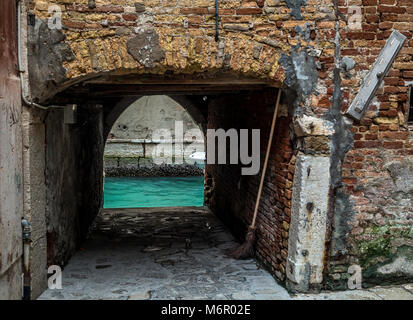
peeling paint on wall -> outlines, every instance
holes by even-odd
[[[298,95],[289,100],[294,101],[293,106],[296,112],[305,111],[303,110],[297,110],[303,100],[304,101],[309,98],[307,97],[315,91],[318,80],[318,74],[314,57],[309,55],[309,53],[304,49],[299,52],[297,46],[291,53],[291,55],[282,54],[279,63],[284,67],[286,75],[285,83],[291,90],[296,91],[291,95],[295,94]]]
[[[353,135],[350,129],[352,126],[352,122],[345,118],[341,113],[343,92],[341,88],[342,84],[341,72],[340,35],[339,22],[337,22],[335,44],[335,59],[334,80],[333,106],[326,118],[335,124],[335,133],[332,138],[331,151],[331,166],[330,170],[331,178],[331,187],[333,191],[333,202],[334,218],[331,250],[330,254],[333,255],[346,253],[346,238],[347,234],[350,229],[349,223],[353,216],[352,207],[349,197],[343,190],[342,177],[342,173],[344,158],[348,152],[353,146]]]
[[[57,86],[66,80],[66,70],[63,66],[64,61],[73,61],[74,55],[69,45],[64,42],[66,37],[60,30],[54,29],[50,29],[46,23],[40,19],[36,18],[35,24],[29,26],[28,39],[28,61],[30,85],[33,98],[41,101],[44,96],[57,88]]]

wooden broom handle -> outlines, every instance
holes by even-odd
[[[271,150],[274,133],[277,119],[280,102],[282,92],[281,87],[278,92],[278,93],[275,110],[274,113],[272,123],[269,139],[265,158],[262,174],[260,183],[256,202],[251,228],[254,229],[256,224],[256,220],[260,203],[261,196],[267,168],[268,166],[269,157]]]

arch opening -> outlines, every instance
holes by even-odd
[[[205,139],[199,123],[195,121],[185,108],[168,96],[158,96],[145,96],[138,99],[121,114],[112,127],[105,145],[104,158],[104,174],[105,178],[104,199],[104,208],[122,208],[204,206],[204,174],[205,162],[201,159],[205,152]]]
[[[65,265],[84,241],[91,229],[92,223],[104,206],[103,188],[104,152],[107,140],[113,138],[111,132],[116,123],[133,103],[163,94],[186,110],[205,136],[208,129],[228,131],[234,129],[239,139],[241,130],[260,130],[259,154],[260,168],[264,160],[267,142],[278,89],[262,84],[256,86],[218,83],[217,84],[188,86],[181,84],[153,84],[135,93],[137,87],[125,89],[124,85],[108,84],[112,87],[106,95],[103,89],[90,96],[74,89],[55,97],[56,101],[63,101],[71,96],[78,104],[77,122],[70,125],[64,124],[63,110],[51,110],[46,117],[46,179],[48,194],[46,214],[48,221],[48,263]],[[284,100],[276,130],[258,218],[256,257],[267,269],[281,281],[285,281],[286,254],[288,250],[288,231],[285,226],[290,220],[291,197],[293,170],[295,158],[290,133],[291,116]],[[259,183],[260,175],[242,176],[244,163],[231,163],[231,143],[226,143],[225,150],[218,151],[227,154],[226,164],[207,164],[205,168],[204,187],[204,207],[226,226],[237,239],[242,239],[251,220]],[[173,227],[176,232],[188,230],[196,227],[184,224]],[[207,221],[198,234],[207,236],[208,230],[203,227],[214,225]],[[119,216],[119,212],[108,218],[113,222]],[[218,243],[221,252],[227,243]],[[251,151],[251,134],[247,145]],[[158,215],[165,218],[165,210]],[[106,219],[100,214],[101,221]],[[148,211],[144,216],[149,218]]]

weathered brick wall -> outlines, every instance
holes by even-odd
[[[295,158],[292,149],[289,126],[291,119],[286,116],[282,116],[278,119],[262,196],[257,221],[257,238],[256,249],[259,260],[281,281],[285,281],[285,270],[288,251],[288,236],[291,208],[292,184]],[[207,203],[211,208],[242,241],[251,222],[255,206],[261,174],[254,176],[241,176],[240,165],[207,165],[206,173],[209,186],[214,190],[211,198],[207,197]],[[272,118],[275,106],[275,98],[274,91],[270,92],[259,92],[235,96],[224,96],[212,102],[209,108],[208,127],[212,129],[218,128],[231,129],[261,129],[261,169],[265,156],[271,123],[267,120]]]
[[[66,68],[65,76],[67,80],[79,80],[83,77],[106,71],[149,73],[161,74],[171,69],[179,73],[230,71],[234,73],[263,78],[280,83],[286,78],[284,69],[280,64],[280,59],[283,53],[289,55],[292,47],[300,43],[304,47],[311,46],[317,49],[309,53],[322,63],[329,62],[333,54],[334,44],[330,42],[332,33],[330,21],[335,20],[333,0],[311,1],[302,6],[293,2],[263,1],[220,0],[220,42],[215,42],[215,0],[178,1],[150,0],[141,1],[133,0],[96,0],[94,8],[88,6],[88,0],[30,0],[30,7],[36,16],[46,21],[51,15],[48,11],[50,5],[57,5],[62,9],[63,32],[66,37],[64,43],[70,46],[73,56],[60,55],[60,63]],[[131,38],[141,45],[147,45],[153,48],[150,59],[148,52],[136,52],[127,47]],[[329,103],[324,99],[318,100],[314,98],[313,107],[323,109]],[[158,36],[146,42],[140,36],[152,32]],[[51,93],[37,92],[39,99],[46,99]],[[324,81],[320,77],[320,85]],[[308,99],[307,105],[313,100]]]
[[[285,281],[286,262],[288,251],[288,240],[291,211],[292,185],[295,161],[289,128],[291,120],[289,117],[280,117],[278,120],[278,125],[276,129],[274,141],[266,179],[266,188],[260,210],[259,216],[257,220],[260,226],[259,231],[259,237],[257,241],[257,254],[260,259],[266,263],[280,280]],[[250,189],[252,189],[248,199],[250,205],[255,202],[258,185]],[[253,206],[250,207],[253,213]],[[254,183],[258,183],[257,179]]]
[[[345,250],[340,253],[341,246],[332,249],[332,254],[338,259],[333,259],[330,266],[330,286],[335,287],[344,285],[339,280],[341,272],[346,279],[347,266],[353,264],[360,264],[363,270],[364,282],[384,284],[386,280],[397,281],[407,281],[408,275],[413,276],[407,259],[399,265],[393,262],[404,257],[412,257],[413,221],[413,146],[407,124],[407,114],[408,82],[413,81],[413,3],[409,0],[362,0],[352,1],[354,5],[362,5],[362,30],[356,31],[344,28],[342,32],[341,51],[342,55],[355,59],[356,65],[354,73],[343,79],[344,98],[343,109],[347,107],[354,97],[364,77],[376,59],[387,39],[394,29],[398,30],[408,37],[405,45],[369,108],[364,118],[351,129],[354,134],[354,148],[347,154],[343,167],[343,182],[352,204],[353,218],[348,231],[350,235]],[[340,10],[347,15],[347,8],[342,0]],[[359,258],[353,259],[342,254],[350,253]],[[338,223],[335,228],[342,227]]]

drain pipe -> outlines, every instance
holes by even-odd
[[[30,265],[30,259],[31,237],[31,228],[30,224],[27,219],[22,219],[22,223],[23,246],[23,300],[30,300],[31,290],[31,286]]]
[[[33,102],[28,100],[28,99],[25,92],[26,89],[23,76],[20,74],[26,72],[22,70],[21,51],[21,4],[22,0],[18,0],[17,3],[17,31],[18,49],[17,47],[18,55],[18,67],[20,75],[21,87],[21,93],[22,99],[26,105],[44,110],[48,110],[51,106],[50,107],[46,107]]]
[[[219,0],[217,0],[215,1],[216,7],[216,28],[215,41],[218,42],[219,40]]]

